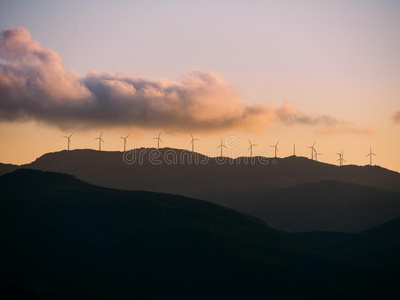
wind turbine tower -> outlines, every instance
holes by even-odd
[[[318,155],[322,155],[323,154],[319,153],[315,150],[315,160],[318,161]]]
[[[126,141],[129,136],[128,134],[126,137],[119,137],[124,140],[124,153],[126,150]]]
[[[160,137],[161,136],[161,132],[160,132],[158,137],[152,138],[155,139],[158,141],[157,144],[157,149],[159,149],[160,141],[163,143],[163,142]]]
[[[102,132],[98,138],[95,138],[96,141],[96,139],[99,140],[99,151],[101,151],[101,143],[103,142],[104,143],[103,139],[102,138]]]
[[[192,152],[194,152],[195,141],[198,141],[200,139],[195,139],[192,134],[191,137],[192,139],[190,143],[192,146]]]
[[[339,161],[339,166],[342,166],[342,151],[341,153],[337,153],[335,154],[339,155],[339,159],[336,161]]]
[[[69,136],[64,136],[62,137],[67,138],[67,149],[69,152],[70,148],[70,142],[71,144],[70,138],[72,137],[73,133]]]
[[[279,142],[280,141],[278,141],[275,146],[271,146],[269,147],[273,147],[275,151],[275,158],[277,158],[278,147],[277,146]]]
[[[306,148],[311,148],[311,160],[313,160],[314,156],[315,148],[314,147],[316,143],[315,141],[314,144],[311,146]]]
[[[293,156],[296,156],[296,148],[294,143],[293,146]]]
[[[346,162],[348,161],[344,160],[343,155],[344,157],[343,149],[340,153],[337,153],[335,154],[339,155],[339,159],[338,159],[340,167],[341,166],[343,166],[343,161]]]
[[[366,157],[370,156],[370,166],[372,166],[372,156],[378,156],[372,152],[372,148],[370,146],[370,152]]]
[[[254,156],[253,155],[253,147],[258,145],[254,144],[252,144],[250,140],[248,140],[250,145],[248,149],[249,151],[250,149],[250,157]]]
[[[220,148],[220,157],[224,156],[223,155],[223,148],[225,147],[226,148],[225,144],[224,146],[221,138],[221,143],[217,148],[217,149]]]

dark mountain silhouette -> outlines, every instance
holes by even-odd
[[[274,230],[256,218],[207,202],[173,195],[138,191],[124,191],[93,186],[68,175],[24,169],[20,169],[0,177],[0,231],[2,243],[0,250],[0,280],[17,291],[42,298],[52,299],[169,298],[253,298],[261,295],[275,299],[323,299],[376,298],[395,299],[399,270],[399,256],[382,259],[386,252],[378,252],[381,248],[399,252],[400,247],[396,241],[386,238],[384,247],[374,249],[370,254],[368,248],[382,241],[378,233],[368,235],[363,246],[363,255],[357,255],[355,246],[348,248],[342,238],[326,251],[326,242],[331,235],[314,238],[308,234],[288,234]],[[362,234],[335,234],[347,236],[351,241],[363,238]]]
[[[375,227],[364,232],[366,234],[372,236],[384,237],[385,238],[392,239],[400,241],[400,218],[398,218],[393,220]]]
[[[293,231],[316,230],[340,230],[352,232],[366,229],[400,216],[398,206],[391,200],[399,196],[382,191],[376,191],[369,194],[370,190],[345,184],[335,194],[339,199],[332,198],[333,187],[325,184],[314,186],[319,192],[318,197],[324,202],[318,202],[312,188],[302,188],[302,198],[296,197],[296,190],[273,192],[305,183],[315,183],[325,180],[332,180],[362,185],[386,190],[392,192],[400,192],[400,174],[380,167],[372,166],[346,166],[340,167],[294,156],[282,159],[268,159],[257,157],[253,158],[243,157],[236,159],[222,158],[210,158],[199,154],[181,150],[165,148],[159,150],[142,148],[133,151],[127,158],[135,161],[131,164],[124,163],[123,152],[102,152],[91,150],[83,150],[65,151],[46,154],[25,167],[74,175],[87,182],[105,187],[132,190],[142,190],[175,194],[206,200],[256,216],[278,228]],[[284,210],[290,211],[294,204],[301,206],[303,211],[282,216]],[[287,196],[291,198],[285,200],[286,206],[276,206],[276,200]],[[317,206],[313,209],[309,206],[311,198]],[[356,217],[349,221],[353,212],[356,212]],[[363,203],[363,196],[369,204]],[[380,210],[375,211],[379,202]],[[382,197],[388,201],[379,201]],[[334,219],[339,216],[336,223]],[[353,193],[356,198],[352,198]]]
[[[18,168],[20,166],[9,164],[4,164],[0,163],[0,176],[5,174],[8,173],[12,172]]]
[[[376,264],[390,266],[395,269],[400,267],[400,257],[399,253],[400,243],[400,218],[398,218],[357,234],[336,232],[317,232],[295,233],[291,234],[292,237],[296,237],[328,255],[333,255],[345,257],[353,255],[354,258],[365,261],[374,261]],[[394,277],[399,278],[399,274]]]
[[[265,220],[271,226],[277,229],[289,232],[297,231],[330,231],[359,232],[369,228],[400,217],[400,193],[389,192],[384,190],[354,184],[335,181],[324,181],[317,183],[305,183],[292,188],[276,190],[269,193],[263,201],[250,201],[249,206],[255,209],[247,212]]]

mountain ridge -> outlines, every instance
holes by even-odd
[[[27,168],[70,174],[88,183],[109,188],[129,190],[139,190],[166,193],[201,199],[240,211],[257,217],[282,230],[291,231],[328,230],[332,231],[339,230],[350,232],[360,231],[377,225],[377,213],[371,208],[356,213],[360,218],[359,225],[351,223],[349,212],[341,199],[346,197],[346,193],[338,194],[338,201],[342,201],[341,206],[348,217],[344,218],[335,206],[327,187],[326,193],[320,195],[321,199],[328,199],[332,203],[325,209],[336,210],[336,215],[342,219],[346,225],[341,227],[334,223],[334,213],[331,214],[332,221],[330,226],[322,217],[324,211],[320,205],[319,225],[316,221],[311,227],[305,227],[306,221],[300,222],[300,216],[296,216],[298,222],[294,222],[288,217],[283,218],[288,224],[271,221],[271,210],[280,191],[290,196],[290,192],[282,190],[296,187],[304,183],[318,183],[325,180],[336,180],[344,184],[350,183],[373,188],[386,190],[381,192],[386,199],[393,198],[389,193],[400,192],[400,174],[380,167],[372,166],[336,166],[310,160],[304,157],[272,158],[255,157],[225,158],[212,158],[193,152],[168,148],[157,149],[153,148],[142,148],[127,152],[101,152],[93,150],[80,150],[64,151],[46,154],[29,164],[21,166]],[[397,206],[390,212],[393,202],[389,201],[385,209],[386,213],[378,218],[379,222],[385,222],[398,216]],[[364,197],[374,202],[377,208],[380,196],[377,190],[373,194],[377,196],[373,199],[360,187],[352,187],[359,191],[357,197]],[[363,205],[360,201],[347,197],[349,203]],[[313,192],[309,189],[308,195],[304,194],[303,205]],[[303,212],[312,213],[309,208]],[[347,187],[348,193],[353,189]],[[320,204],[317,200],[316,207]]]

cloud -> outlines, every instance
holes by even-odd
[[[393,116],[392,118],[395,123],[400,124],[400,108]]]
[[[38,42],[33,40],[28,30],[21,27],[2,31],[0,35],[0,59],[5,62],[0,64],[0,120],[12,122],[32,119],[65,129],[77,127],[82,128],[133,126],[144,128],[160,128],[180,131],[185,130],[212,130],[237,127],[246,130],[264,130],[272,122],[277,120],[287,124],[321,125],[327,127],[341,123],[330,116],[321,116],[313,117],[299,112],[287,102],[278,109],[266,103],[247,104],[239,95],[238,91],[227,82],[222,76],[210,71],[204,72],[194,70],[182,76],[178,83],[164,79],[148,79],[121,74],[89,72],[86,76],[82,77],[75,72],[65,69],[62,59],[55,51],[42,47]]]
[[[286,102],[281,107],[276,109],[276,113],[280,120],[284,123],[288,125],[299,124],[314,126],[320,126],[323,128],[319,130],[318,129],[318,133],[325,134],[342,134],[346,133],[353,134],[374,134],[377,132],[372,128],[358,128],[352,123],[339,120],[334,117],[329,115],[313,116],[297,111],[290,103]]]
[[[304,113],[298,112],[296,108],[294,108],[290,102],[285,102],[280,108],[276,109],[276,113],[281,121],[287,124],[297,124],[312,125],[316,125],[331,126],[340,122],[330,115],[315,116],[311,116]]]

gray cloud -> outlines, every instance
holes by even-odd
[[[313,117],[298,112],[288,103],[279,108],[260,103],[251,105],[245,103],[234,88],[228,84],[222,76],[212,72],[193,71],[182,76],[180,82],[175,82],[164,79],[147,79],[121,74],[89,72],[86,76],[82,77],[75,72],[65,69],[62,59],[55,51],[45,48],[31,38],[29,31],[21,27],[2,31],[0,35],[0,59],[5,62],[0,64],[0,120],[9,122],[33,119],[65,129],[70,128],[92,128],[102,126],[135,126],[147,128],[162,128],[174,130],[212,130],[236,127],[248,130],[263,130],[272,122],[278,120],[287,124],[299,123],[309,125],[335,126],[342,123],[330,116],[321,116]]]

